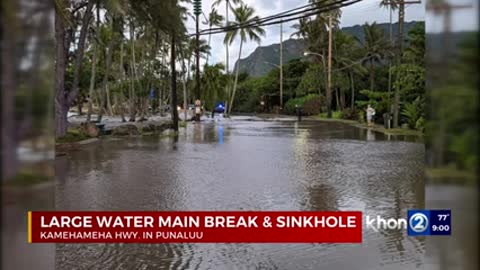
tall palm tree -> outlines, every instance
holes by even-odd
[[[241,0],[214,0],[216,1],[212,4],[212,8],[221,5],[224,1],[225,5],[225,25],[226,27],[229,23],[229,10],[233,11],[233,7],[232,4],[239,5],[237,4],[241,4],[244,2]],[[225,44],[226,48],[226,52],[225,65],[226,66],[225,70],[227,75],[229,75],[229,44]],[[226,88],[227,96],[231,95],[230,94],[230,79],[226,84]],[[227,108],[231,105],[226,104]]]
[[[240,68],[240,62],[243,44],[245,42],[247,42],[247,38],[258,43],[261,41],[261,36],[265,36],[265,30],[261,26],[255,25],[244,26],[246,27],[237,28],[229,32],[228,31],[223,42],[228,45],[232,43],[238,35],[240,39],[239,55],[238,57],[234,85],[232,94],[230,98],[230,105],[228,108],[229,115],[232,109],[238,81],[238,77]],[[229,24],[232,26],[236,26],[245,24],[249,22],[255,21],[259,19],[259,17],[255,15],[255,9],[246,5],[242,4],[237,8],[233,10],[235,16],[236,22]]]
[[[211,66],[207,64],[204,67],[204,76],[202,79],[202,85],[204,85],[203,97],[202,97],[205,101],[205,106],[209,109],[214,109],[215,103],[225,98],[224,95],[223,87],[225,83],[226,78],[223,72],[225,67],[222,63],[218,63]]]
[[[208,21],[209,27],[210,30],[212,27],[213,26],[221,26],[224,20],[224,17],[218,13],[216,9],[214,8],[213,8],[209,15]],[[212,45],[211,44],[211,33],[209,36],[208,42],[208,46]],[[207,56],[206,62],[208,63],[209,57]]]
[[[366,55],[364,62],[368,64],[370,76],[370,90],[374,92],[375,80],[375,65],[383,60],[385,56],[389,55],[389,51],[390,47],[388,42],[385,38],[383,29],[381,28],[375,23],[370,24],[366,23],[363,27],[364,35],[364,39],[363,43],[358,37],[357,41],[362,45]]]
[[[353,36],[341,31],[335,31],[334,42],[335,40],[334,49],[333,60],[336,71],[344,74],[344,77],[348,79],[350,85],[351,95],[351,108],[354,108],[355,99],[355,95],[354,76],[367,74],[368,71],[362,66],[361,59],[359,62],[360,54],[358,48],[358,44]],[[342,100],[344,100],[343,94],[342,92]]]
[[[392,12],[397,9],[398,9],[399,5],[399,0],[383,0],[380,2],[380,6],[389,9],[389,39],[390,44],[392,48],[394,47],[393,38],[393,27]],[[391,58],[393,58],[392,56],[389,60],[389,68],[388,89],[388,93],[392,92],[391,91],[392,83],[392,63],[394,59]],[[390,108],[390,93],[389,96],[389,100],[388,105]]]

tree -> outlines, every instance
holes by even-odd
[[[65,135],[67,130],[67,115],[69,108],[76,99],[79,92],[80,74],[82,66],[86,40],[90,21],[92,16],[92,11],[94,4],[94,0],[89,0],[86,5],[79,36],[75,58],[72,87],[67,91],[64,86],[65,74],[65,69],[67,65],[67,56],[66,52],[68,48],[65,47],[66,40],[66,23],[70,18],[68,17],[69,13],[67,9],[69,2],[65,0],[61,1],[55,1],[55,39],[57,47],[56,58],[56,87],[55,114],[56,130],[55,134],[57,138]]]
[[[214,8],[212,8],[208,18],[209,29],[211,30],[212,26],[219,26],[219,27],[223,24],[224,18],[222,15],[218,14],[217,10]],[[211,34],[209,34],[208,45],[209,47],[211,44]],[[208,64],[209,57],[208,59],[208,55],[206,61]]]
[[[357,38],[358,41],[362,46],[365,52],[365,63],[368,63],[369,70],[370,76],[370,90],[375,91],[375,69],[376,65],[381,63],[381,62],[389,52],[390,47],[387,40],[385,38],[384,31],[375,23],[370,24],[366,23],[363,27],[364,34],[365,38],[363,42]]]
[[[235,93],[237,86],[240,67],[239,67],[241,56],[243,44],[245,42],[249,39],[254,41],[260,44],[261,36],[265,36],[265,31],[261,26],[255,25],[249,25],[251,26],[240,27],[228,32],[225,37],[224,42],[227,46],[233,42],[238,35],[240,39],[240,45],[235,77],[234,86],[232,94],[230,98],[230,105],[228,108],[228,113],[231,113],[235,96]],[[229,25],[234,27],[245,24],[245,23],[255,21],[259,19],[259,17],[255,15],[255,10],[251,7],[242,4],[237,8],[233,11],[236,21]]]
[[[334,38],[334,47],[333,60],[335,68],[333,72],[337,73],[337,77],[340,81],[339,85],[350,85],[351,95],[351,108],[353,109],[355,102],[355,95],[354,76],[360,76],[367,73],[367,71],[361,64],[362,59],[358,60],[361,56],[359,52],[360,51],[357,43],[354,37],[341,31],[336,31]],[[342,93],[340,98],[344,102],[341,104],[345,105],[345,92],[342,86],[340,88]],[[348,83],[344,84],[345,79]]]
[[[217,101],[223,100],[225,95],[223,87],[226,81],[226,76],[222,73],[226,67],[222,64],[218,63],[212,66],[206,64],[204,67],[204,75],[202,79],[202,85],[204,86],[203,97],[205,101],[205,107],[212,110],[213,110]]]
[[[94,47],[93,48],[93,55],[92,59],[91,76],[89,90],[88,104],[87,121],[88,122],[92,121],[91,120],[91,116],[93,112],[93,95],[95,87],[96,66],[97,64],[97,56],[99,44],[98,40],[98,36],[97,36],[100,30],[100,7],[97,1],[96,12],[96,21],[95,32],[93,38],[96,39],[92,42]]]
[[[321,7],[325,5],[333,5],[330,7],[334,7],[338,6],[338,8],[332,8],[330,11],[322,12],[315,16],[313,20],[309,18],[307,23],[305,20],[299,22],[298,29],[300,34],[305,35],[307,43],[306,47],[309,52],[313,52],[313,56],[315,57],[316,61],[322,64],[325,75],[325,86],[327,90],[327,107],[331,108],[331,89],[328,85],[327,61],[329,44],[329,32],[338,29],[341,15],[342,14],[340,8],[335,0],[309,0],[310,3],[313,3]],[[330,117],[330,108],[328,114]]]
[[[412,63],[421,66],[425,65],[425,23],[416,23],[413,29],[410,30],[408,34],[408,41],[409,47],[405,49],[403,54],[404,62],[408,63]]]
[[[233,10],[232,2],[234,5],[242,4],[242,0],[214,0],[216,1],[212,4],[212,8],[215,6],[219,6],[220,4],[224,2],[225,4],[225,26],[228,26],[230,22],[229,21],[229,10]],[[229,75],[229,44],[225,44],[226,48],[226,59],[225,57],[226,74]],[[230,94],[230,80],[226,83],[226,88],[227,96],[231,95]],[[226,105],[228,109],[231,106],[227,104]]]

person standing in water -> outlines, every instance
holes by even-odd
[[[196,101],[195,99],[195,121],[199,122],[200,120],[202,110],[201,105],[201,101],[197,99]]]
[[[368,104],[368,106],[366,110],[366,115],[367,119],[368,127],[372,127],[373,125],[373,117],[375,114],[375,109],[370,106],[372,105]]]

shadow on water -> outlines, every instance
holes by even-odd
[[[424,191],[423,167],[424,145],[407,140],[400,140],[367,130],[337,123],[279,121],[275,122],[234,120],[230,121],[194,123],[181,130],[176,142],[173,137],[156,138],[105,139],[96,144],[90,145],[58,161],[65,169],[56,186],[56,208],[60,210],[305,210],[359,210],[368,215],[380,215],[386,217],[406,217],[406,209],[423,207]],[[330,245],[300,244],[296,245],[242,244],[111,245],[56,245],[56,269],[66,269],[95,267],[101,269],[316,269],[396,269],[415,268],[422,264],[424,249],[423,239],[407,238],[404,231],[387,231],[379,233],[364,230],[364,245]]]

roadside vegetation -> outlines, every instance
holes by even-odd
[[[353,120],[361,122],[365,120],[365,109],[369,103],[376,109],[376,123],[383,125],[383,113],[390,113],[393,119],[395,109],[398,105],[398,124],[392,122],[392,126],[423,132],[426,123],[425,70],[424,66],[425,44],[425,31],[423,22],[418,22],[405,38],[405,47],[398,65],[393,65],[395,47],[388,41],[388,34],[374,23],[363,25],[365,40],[359,40],[337,29],[334,33],[332,59],[332,118],[336,119]],[[315,44],[325,41],[325,35],[316,35],[317,31],[310,33],[309,29],[315,27],[303,21],[303,30],[297,34],[304,39],[307,48],[316,54],[305,58],[293,60],[284,65],[284,93],[286,100],[282,113],[295,115],[295,106],[302,106],[304,115],[322,118],[327,118],[327,94],[326,71],[321,60],[328,55],[323,51],[315,51]],[[276,68],[263,77],[251,78],[245,76],[239,87],[239,98],[238,111],[250,111],[261,110],[259,103],[261,99],[277,93],[279,88],[278,79],[280,70]],[[389,83],[389,73],[392,77]],[[397,102],[395,97],[398,93]]]

